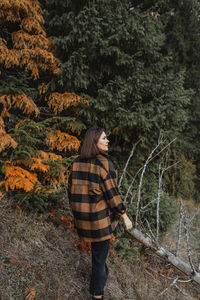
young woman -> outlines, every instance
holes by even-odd
[[[117,187],[116,172],[112,162],[107,155],[109,141],[103,128],[91,128],[87,130],[82,146],[80,155],[73,163],[69,180],[68,190],[70,203],[74,217],[74,221],[77,232],[80,238],[86,241],[90,241],[92,246],[92,271],[90,285],[90,292],[92,295],[92,299],[103,299],[104,289],[108,275],[108,269],[106,263],[106,259],[108,254],[110,239],[111,238],[120,218],[123,219],[126,230],[132,229],[132,223],[126,213],[126,208],[122,202]]]

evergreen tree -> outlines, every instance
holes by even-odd
[[[185,69],[184,84],[185,89],[192,89],[193,93],[192,94],[190,105],[187,105],[188,122],[182,133],[181,140],[182,145],[181,150],[184,154],[186,158],[193,162],[197,168],[197,172],[195,181],[197,190],[199,191],[200,159],[199,161],[200,149],[199,135],[200,127],[200,91],[199,87],[200,83],[200,35],[199,37],[200,27],[199,17],[200,9],[200,5],[199,1],[193,0],[188,0],[184,1],[180,0],[176,1],[158,1],[154,0],[152,1],[148,0],[142,2],[138,1],[138,3],[134,2],[135,6],[136,4],[144,11],[151,10],[154,15],[158,15],[164,25],[165,33],[166,37],[164,50],[164,54],[172,54],[174,67],[176,72],[178,72],[184,68]],[[195,197],[199,199],[198,192]]]
[[[183,88],[184,76],[184,70],[175,71],[173,57],[162,52],[165,42],[164,26],[159,18],[152,14],[151,10],[143,12],[139,9],[131,9],[129,1],[106,0],[100,1],[57,1],[41,0],[42,6],[45,10],[46,27],[48,33],[56,43],[58,56],[61,62],[62,72],[57,82],[51,82],[53,89],[55,84],[61,92],[65,89],[83,96],[89,100],[90,106],[79,111],[87,126],[95,125],[102,126],[114,133],[117,138],[117,143],[126,147],[130,144],[130,140],[134,141],[141,137],[146,137],[146,144],[153,141],[160,131],[164,131],[169,138],[174,134],[178,135],[185,127],[188,117],[185,108],[189,105],[190,93]]]
[[[200,191],[199,179],[200,171],[200,162],[199,158],[200,154],[200,143],[199,139],[200,123],[200,70],[200,35],[199,37],[200,27],[199,17],[200,9],[200,4],[194,0],[189,0],[185,1],[178,1],[171,4],[172,13],[171,22],[168,22],[166,28],[167,43],[168,47],[166,47],[168,52],[173,52],[174,61],[177,71],[184,67],[186,71],[185,74],[184,87],[193,89],[194,92],[191,100],[191,104],[188,108],[189,116],[188,123],[182,135],[185,156],[189,159],[194,161],[197,167],[197,175],[195,181],[197,190]],[[200,200],[200,199],[197,193],[195,197]]]

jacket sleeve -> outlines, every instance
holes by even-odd
[[[127,209],[126,208],[121,199],[117,185],[116,172],[113,165],[111,161],[109,161],[108,169],[102,183],[102,186],[105,199],[106,200],[109,207],[114,214],[120,216],[125,213]]]

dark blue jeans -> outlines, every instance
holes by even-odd
[[[104,240],[106,241],[98,242],[93,242],[91,243],[92,247],[92,271],[90,285],[90,293],[93,295],[103,295],[104,293],[104,289],[108,276],[108,272],[109,274],[108,268],[106,264],[106,261],[108,253],[110,242],[110,240]]]

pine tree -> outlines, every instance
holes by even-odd
[[[183,88],[184,76],[184,69],[175,73],[172,56],[163,54],[163,48],[165,44],[164,26],[159,18],[152,15],[151,11],[142,12],[138,9],[131,9],[128,1],[118,1],[114,0],[104,1],[76,1],[70,2],[42,0],[42,4],[45,9],[45,15],[47,31],[56,44],[58,56],[61,62],[62,72],[57,83],[51,82],[52,86],[57,85],[61,92],[66,88],[90,100],[90,106],[79,111],[88,126],[95,125],[102,126],[115,134],[122,143],[126,141],[125,146],[132,140],[137,140],[140,136],[149,138],[150,133],[155,138],[160,130],[168,136],[180,133],[185,126],[187,119],[185,108],[190,100],[189,92]]]
[[[144,161],[150,150],[155,144],[160,132],[168,139],[178,137],[180,141],[181,136],[189,125],[191,100],[194,94],[193,86],[185,84],[188,70],[174,58],[175,53],[170,45],[170,37],[173,33],[174,28],[169,29],[173,15],[174,3],[163,1],[126,1],[108,0],[82,1],[40,0],[45,12],[46,30],[51,38],[55,42],[62,72],[58,81],[52,80],[50,86],[53,90],[56,86],[60,93],[67,89],[89,100],[90,105],[79,109],[79,114],[87,127],[100,126],[112,133],[112,141],[113,149],[118,151],[116,161],[121,161],[128,156],[131,145],[138,140],[142,140],[135,154],[135,161]],[[180,160],[184,164],[185,159],[183,146],[179,144],[171,152],[170,160]],[[179,173],[178,177],[183,184],[184,177]],[[190,173],[191,181],[195,173]],[[174,152],[181,153],[175,157]],[[185,173],[188,169],[185,162]]]
[[[188,123],[182,135],[185,156],[197,166],[197,171],[195,180],[198,193],[196,193],[195,198],[199,201],[200,199],[198,195],[200,189],[199,188],[200,162],[199,157],[200,153],[199,130],[200,132],[200,88],[199,90],[200,82],[200,38],[199,34],[200,30],[199,16],[200,10],[200,4],[194,0],[189,0],[185,1],[178,1],[171,6],[172,12],[171,22],[168,22],[166,29],[168,51],[173,51],[175,65],[177,70],[184,67],[186,71],[185,74],[184,86],[193,90],[193,94],[191,100],[191,105],[188,107],[189,115]]]
[[[180,149],[188,162],[193,162],[194,168],[196,165],[197,171],[195,180],[196,184],[196,188],[198,191],[195,197],[199,200],[199,184],[200,166],[199,153],[200,146],[199,142],[200,118],[200,92],[199,88],[200,82],[200,38],[199,34],[200,28],[199,15],[200,9],[200,5],[199,1],[193,0],[188,0],[184,1],[180,0],[176,1],[157,1],[155,0],[151,1],[147,0],[141,3],[139,0],[137,4],[134,0],[134,5],[138,5],[144,12],[148,9],[151,10],[154,15],[158,15],[164,25],[164,30],[166,37],[164,49],[164,54],[171,54],[173,58],[173,62],[176,73],[183,69],[185,70],[184,83],[184,88],[192,90],[190,105],[186,106],[188,117],[187,125],[182,132],[181,137],[181,144]]]

